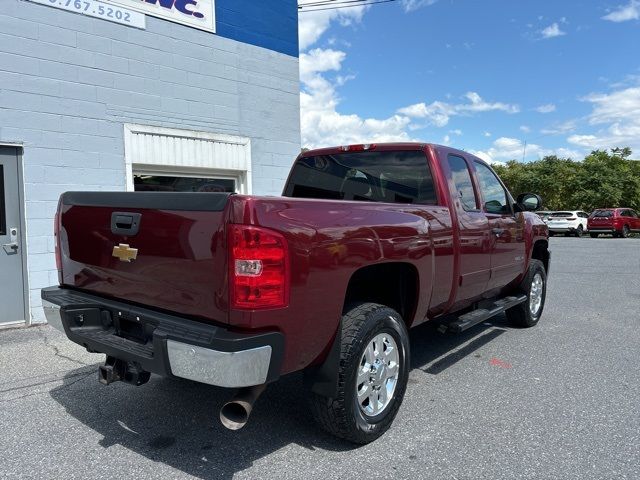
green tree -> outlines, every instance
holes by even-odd
[[[544,209],[553,210],[580,210],[591,211],[596,208],[625,206],[640,210],[640,161],[631,160],[632,150],[627,147],[622,148],[616,147],[609,152],[602,150],[595,150],[581,162],[555,156],[547,156],[537,161],[524,163],[513,160],[504,165],[496,165],[495,169],[513,194],[532,192],[540,194],[544,201]]]

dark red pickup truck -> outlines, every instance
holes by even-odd
[[[547,228],[537,215],[526,212],[541,207],[538,195],[522,194],[516,202],[489,166],[474,155],[442,146],[419,144],[385,144],[322,149],[303,153],[295,162],[281,198],[212,193],[98,193],[70,192],[62,195],[55,224],[60,285],[41,291],[48,322],[91,352],[107,354],[106,364],[99,369],[99,380],[106,384],[119,380],[141,386],[151,373],[180,377],[222,387],[241,388],[236,397],[221,409],[221,420],[232,429],[245,424],[253,404],[265,385],[288,373],[304,370],[312,413],[326,430],[356,443],[368,443],[387,431],[404,397],[409,371],[408,329],[428,321],[438,322],[441,329],[458,333],[503,311],[516,326],[535,326],[543,310],[550,257]]]

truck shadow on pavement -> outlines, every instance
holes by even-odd
[[[113,445],[120,445],[154,462],[160,462],[190,475],[201,478],[232,478],[236,473],[251,467],[257,461],[292,444],[300,446],[310,451],[318,449],[341,452],[351,450],[358,447],[327,435],[315,425],[306,406],[301,374],[288,375],[269,387],[258,401],[248,424],[244,429],[234,432],[225,429],[218,420],[219,408],[231,397],[232,391],[189,381],[152,376],[149,383],[139,388],[119,382],[106,387],[97,382],[97,363],[94,374],[86,367],[68,372],[63,384],[50,392],[51,397],[66,409],[69,414],[103,437],[99,443],[106,451],[97,454],[108,459],[112,454],[107,451]],[[418,327],[411,332],[412,369],[436,375],[505,332],[506,320],[498,316],[491,324],[482,324],[460,335],[441,334],[429,325]]]

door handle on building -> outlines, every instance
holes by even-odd
[[[17,254],[19,247],[18,243],[14,241],[14,243],[3,244],[2,246],[6,253],[9,255]]]
[[[13,255],[18,253],[19,246],[18,239],[18,231],[17,227],[11,227],[9,230],[10,243],[4,244],[2,246],[5,251],[7,255]]]

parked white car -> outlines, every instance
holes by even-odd
[[[587,232],[587,223],[589,215],[585,212],[581,211],[558,211],[550,214],[546,222],[548,226],[550,234],[564,233],[566,235],[572,234],[579,238],[583,233]]]
[[[552,213],[555,213],[552,211],[537,211],[535,212],[546,224],[549,217]]]

